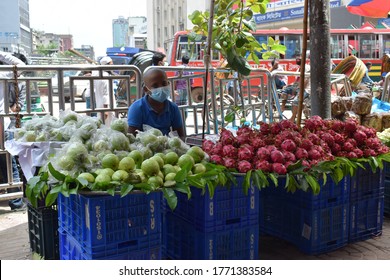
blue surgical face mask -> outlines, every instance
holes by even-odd
[[[170,86],[166,86],[164,87],[154,88],[150,90],[151,94],[150,95],[151,98],[158,102],[162,103],[170,97],[171,93],[171,91]]]

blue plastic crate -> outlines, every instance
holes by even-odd
[[[137,193],[139,194],[129,194],[122,198],[118,195],[113,196],[107,195],[72,195],[67,198],[60,194],[58,198],[59,224],[59,230],[66,233],[74,238],[77,242],[81,244],[85,250],[91,254],[96,251],[101,251],[102,248],[107,249],[118,248],[124,244],[129,247],[135,250],[147,249],[152,245],[157,245],[161,244],[161,238],[156,241],[155,236],[161,236],[161,192],[154,192],[149,194]]]
[[[386,179],[385,181],[384,194],[390,196],[390,180],[388,180]]]
[[[161,246],[140,250],[134,250],[129,247],[117,248],[118,249],[101,248],[92,252],[86,252],[84,247],[78,242],[70,235],[65,232],[59,232],[60,242],[60,259],[63,260],[161,260]]]
[[[384,169],[385,177],[389,179],[390,179],[390,163],[384,162],[383,161],[384,165]]]
[[[265,188],[260,191],[260,195],[269,195],[276,196],[284,198],[290,202],[305,208],[315,209],[326,208],[339,205],[341,203],[348,203],[350,199],[350,177],[345,177],[336,185],[330,177],[328,176],[326,183],[323,187],[323,180],[318,180],[321,186],[319,194],[313,194],[311,188],[306,191],[299,189],[293,193],[289,192],[285,189],[286,177],[278,177],[278,186],[276,187],[271,183],[269,187]]]
[[[191,224],[179,217],[168,212],[163,217],[164,223],[163,246],[164,256],[169,259],[192,260],[205,260],[209,259],[214,260],[249,260],[258,259],[258,251],[259,229],[258,225],[242,227],[228,230],[208,232],[207,233],[199,231]]]
[[[385,171],[378,168],[374,173],[371,168],[368,164],[365,164],[365,169],[358,168],[355,176],[351,178],[351,188],[350,197],[351,201],[355,201],[364,200],[368,198],[380,196],[384,194],[385,180]]]
[[[353,242],[370,239],[371,238],[380,235],[382,232],[383,219],[384,203],[384,195],[377,197],[351,202],[350,207],[350,225],[349,242]]]
[[[191,186],[192,197],[188,200],[187,194],[177,193],[178,201],[176,209],[172,212],[166,204],[164,207],[166,211],[171,212],[181,218],[194,225],[197,230],[205,232],[210,232],[218,230],[225,230],[258,224],[259,200],[259,191],[253,186],[251,186],[247,195],[244,194],[242,186],[244,177],[237,176],[237,186],[231,185],[230,188],[217,186],[213,198],[210,198],[208,188],[203,196],[201,190]]]
[[[279,196],[270,196],[261,194],[260,209],[260,232],[280,238],[293,243],[297,248],[303,252],[311,255],[329,252],[342,247],[346,245],[348,241],[349,203],[342,203],[325,208],[315,209],[306,208]]]

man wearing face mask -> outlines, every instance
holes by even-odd
[[[171,130],[177,132],[178,136],[184,138],[183,121],[178,106],[169,100],[168,99],[171,95],[171,88],[165,72],[159,69],[153,68],[144,73],[144,87],[143,87],[145,94],[142,98],[134,102],[128,109],[128,118],[129,132],[135,135],[137,130],[142,131],[144,124],[159,129],[166,136]]]

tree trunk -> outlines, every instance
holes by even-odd
[[[331,90],[330,75],[331,71],[330,50],[330,9],[329,0],[310,0],[309,10],[310,24],[310,49],[311,97],[311,116],[317,115],[325,119],[331,118]]]

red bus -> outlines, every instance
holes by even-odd
[[[361,29],[331,29],[331,59],[337,64],[352,53],[361,59],[365,63],[369,61],[373,63],[369,74],[372,79],[378,81],[381,76],[381,60],[384,55],[390,53],[390,29],[382,29],[365,28]],[[253,33],[255,38],[261,43],[267,43],[269,37],[280,41],[280,43],[286,46],[286,53],[280,60],[280,65],[287,71],[296,71],[298,67],[295,62],[295,58],[296,54],[300,54],[302,50],[302,41],[303,39],[302,30],[282,28],[273,30],[258,30]],[[186,54],[190,56],[190,61],[189,65],[192,67],[203,67],[203,56],[206,38],[200,42],[193,43],[188,41],[188,31],[179,31],[174,36],[168,56],[168,62],[170,66],[176,66],[181,65],[181,57]],[[260,65],[256,65],[253,61],[249,61],[253,68],[263,68],[270,69],[271,65],[271,61],[261,59],[261,53],[259,53]],[[212,57],[212,65],[216,68],[219,64],[220,57],[218,52],[214,51]],[[201,80],[194,82],[194,86],[201,86]]]

